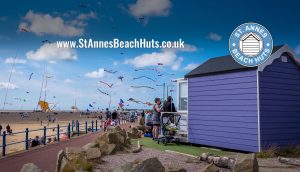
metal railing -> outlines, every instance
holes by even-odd
[[[67,125],[63,126],[60,126],[59,124],[55,127],[48,127],[48,129],[45,125],[44,127],[39,129],[29,130],[29,128],[27,128],[23,131],[8,133],[5,131],[3,131],[2,136],[2,143],[0,147],[2,150],[2,158],[6,157],[6,151],[7,147],[13,145],[18,144],[25,143],[25,150],[29,150],[30,148],[30,143],[31,139],[29,137],[29,133],[32,132],[43,131],[43,135],[41,138],[41,144],[46,145],[47,143],[47,138],[55,137],[57,142],[61,141],[60,140],[60,136],[63,134],[66,134],[68,139],[71,139],[71,133],[74,133],[74,129],[76,131],[76,135],[84,134],[80,132],[82,131],[86,131],[83,133],[88,134],[88,132],[95,132],[100,131],[101,127],[100,127],[105,125],[101,124],[99,127],[97,120],[92,120],[90,124],[88,121],[81,123],[78,121],[73,121]],[[7,136],[9,135],[13,136],[21,134],[24,134],[25,132],[25,136],[24,140],[13,142],[7,143]],[[47,135],[47,130],[51,130],[55,131],[56,129],[56,133],[51,135]],[[61,133],[61,129],[66,129],[66,133]],[[89,128],[89,124],[91,125]]]

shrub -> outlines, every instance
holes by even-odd
[[[279,156],[288,157],[300,157],[300,146],[296,145],[290,145],[286,147],[279,148],[279,147],[275,145],[271,145],[271,146],[258,153],[257,152],[257,157],[262,158],[270,158]]]

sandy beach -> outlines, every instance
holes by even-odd
[[[36,112],[30,112],[26,113],[26,117],[22,117],[22,113],[18,112],[0,112],[0,123],[4,129],[0,132],[2,133],[6,130],[6,126],[9,124],[13,132],[13,135],[8,134],[6,138],[6,144],[8,144],[17,142],[21,142],[16,144],[6,146],[6,154],[8,154],[19,151],[25,150],[25,142],[20,141],[24,141],[26,137],[25,133],[18,133],[24,131],[28,128],[29,130],[29,138],[35,138],[36,136],[43,137],[43,130],[38,129],[43,129],[45,125],[47,129],[46,131],[47,139],[56,137],[57,131],[57,125],[60,124],[60,133],[66,133],[67,129],[67,125],[72,123],[72,120],[76,121],[77,120],[83,124],[87,121],[90,128],[92,120],[96,120],[97,114],[84,115],[80,115],[80,113],[60,112],[55,113],[53,112],[46,113]],[[85,125],[81,125],[81,130],[85,130]],[[3,139],[2,134],[0,140],[0,145],[2,145],[2,141]],[[50,116],[51,122],[48,121],[49,114]],[[2,146],[0,152],[2,155]],[[98,122],[98,129],[100,125]],[[38,130],[37,132],[32,130]]]

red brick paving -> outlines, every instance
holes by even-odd
[[[40,167],[40,168],[49,172],[55,172],[57,154],[61,149],[65,149],[67,147],[71,147],[73,146],[80,147],[90,142],[96,137],[104,133],[102,132],[98,132],[96,133],[91,133],[87,135],[82,136],[79,138],[74,139],[50,145],[29,151],[14,155],[1,159],[0,160],[0,171],[3,172],[19,172],[24,164],[29,163],[33,163]],[[128,124],[124,126],[121,126],[126,128],[130,125]]]

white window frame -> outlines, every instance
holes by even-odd
[[[187,109],[185,110],[183,110],[179,109],[179,104],[180,100],[179,102],[180,94],[180,89],[179,85],[182,83],[187,83],[187,91],[188,89],[188,80],[183,78],[179,79],[177,81],[177,103],[176,101],[177,105],[176,103],[177,109],[177,111],[180,112],[188,112],[188,102],[187,103]],[[187,92],[187,102],[188,100],[188,90]]]

